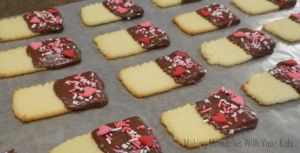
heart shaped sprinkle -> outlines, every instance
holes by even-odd
[[[97,89],[90,87],[85,87],[83,88],[84,92],[83,94],[78,94],[81,96],[85,97],[89,97],[93,95],[97,90]]]
[[[187,56],[185,52],[181,51],[177,52],[175,52],[175,55],[183,57],[186,57]]]
[[[40,42],[32,42],[31,41],[30,46],[33,50],[37,50],[44,45]]]
[[[283,2],[286,0],[277,0],[277,1],[282,3]]]
[[[141,136],[138,140],[144,145],[149,146],[147,147],[152,147],[154,143],[154,138],[151,136]]]
[[[145,22],[140,24],[141,27],[151,27],[152,25],[153,24],[149,21],[147,21]]]
[[[33,17],[30,21],[30,23],[40,23],[41,22],[40,19],[36,18],[38,17]]]
[[[298,63],[294,60],[291,59],[287,61],[286,60],[284,64],[287,65],[291,66],[298,65]]]
[[[225,115],[221,113],[217,113],[216,116],[213,116],[212,119],[214,122],[221,123],[226,123],[227,121]]]
[[[206,11],[204,9],[200,9],[202,10],[200,11],[202,15],[206,17],[212,14],[210,13],[212,12]]]
[[[70,49],[71,50],[68,50],[64,52],[63,53],[64,56],[72,58],[74,57],[74,50]]]
[[[119,13],[124,13],[128,12],[128,9],[124,8],[120,6],[118,6],[118,9]]]
[[[245,35],[243,32],[239,31],[235,33],[232,35],[235,37],[244,37]]]
[[[60,12],[56,11],[58,10],[48,9],[48,12],[52,14],[56,14]]]
[[[146,38],[139,38],[138,41],[142,43],[147,44],[150,42],[150,38],[148,37],[144,37]]]
[[[104,135],[112,131],[112,128],[111,128],[106,125],[101,125],[103,126],[100,126],[98,131],[97,134],[98,135]]]
[[[183,75],[186,71],[187,70],[182,67],[176,67],[174,72],[173,73],[174,76],[179,76]]]
[[[293,79],[298,80],[300,77],[300,73],[287,73],[287,76]]]
[[[300,14],[291,14],[291,17],[300,18]]]
[[[244,101],[242,97],[238,96],[234,97],[233,96],[230,100],[235,103],[239,105],[244,105]]]

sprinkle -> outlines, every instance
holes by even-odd
[[[120,127],[110,130],[113,132],[117,131],[122,130],[122,127]]]
[[[207,109],[202,111],[201,113],[205,113],[211,111],[212,109],[213,108],[209,108]]]
[[[202,121],[206,123],[210,120],[206,119],[204,120]]]
[[[127,149],[128,147],[128,145],[124,144],[123,144],[120,146],[124,149]]]
[[[232,20],[230,20],[229,24],[228,22],[227,28],[229,28],[232,24]]]
[[[109,143],[107,144],[111,144],[111,140],[107,138],[106,137],[106,141]]]
[[[234,118],[235,123],[236,122],[238,122],[238,120],[236,116]]]
[[[226,125],[221,127],[224,128],[222,129],[229,128],[229,125]]]
[[[236,130],[232,129],[229,131],[229,134],[234,134],[234,131]]]

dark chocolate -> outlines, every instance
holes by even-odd
[[[152,22],[147,21],[147,22],[141,24],[127,29],[128,33],[131,35],[134,40],[138,41],[138,42],[142,47],[143,48],[148,50],[163,47],[168,47],[170,44],[170,39],[168,35],[167,35],[165,31],[163,31],[156,26],[151,23]]]
[[[300,13],[296,14],[291,14],[289,18],[293,21],[297,23],[300,23]]]
[[[64,28],[63,25],[63,21],[60,12],[55,9],[51,8],[51,9],[40,10],[28,13],[23,15],[24,20],[27,22],[28,26],[28,27],[33,33],[48,34],[53,33],[62,32]]]
[[[217,4],[210,4],[212,5],[202,7],[195,11],[198,13],[198,14],[207,20],[220,29],[223,28],[227,28],[240,23],[240,19],[235,15],[228,9],[223,6],[225,5]]]
[[[290,61],[294,61],[295,65],[291,64],[286,64],[287,61],[283,61],[278,63],[275,67],[270,70],[269,69],[270,74],[274,76],[274,77],[282,82],[287,84],[291,86],[296,90],[299,95],[300,93],[300,79],[298,78],[293,78],[293,76],[297,77],[297,75],[300,76],[300,66],[297,62],[293,60],[288,60]]]
[[[115,123],[111,123],[103,125],[113,129],[110,131],[104,132],[99,129],[104,129],[102,125],[97,129],[92,132],[92,136],[99,148],[105,153],[138,153],[136,152],[143,153],[145,152],[150,153],[162,153],[161,149],[158,142],[152,132],[152,129],[147,126],[139,117],[131,117]],[[141,137],[144,137],[150,144],[144,142]],[[149,136],[153,143],[150,143]]]
[[[81,52],[79,48],[77,46],[71,39],[67,38],[57,38],[55,39],[50,39],[46,41],[42,42],[32,42],[27,48],[27,55],[32,58],[33,65],[37,68],[41,68],[45,67],[49,69],[57,69],[76,63],[81,62]],[[71,55],[67,56],[69,52]]]
[[[203,70],[200,63],[196,63],[186,52],[180,51],[176,51],[172,53],[172,54],[158,58],[155,60],[156,62],[164,72],[171,76],[175,81],[177,83],[186,85],[190,84],[194,84],[198,82],[206,73],[206,70]],[[178,72],[180,74],[175,74]],[[179,72],[182,71],[181,73]]]
[[[297,0],[267,0],[275,4],[276,6],[277,4],[280,8],[281,9],[286,9],[291,8],[295,6],[297,2]]]
[[[4,153],[15,153],[14,149],[11,150]]]
[[[182,0],[182,4],[186,3],[197,2],[202,0]]]
[[[247,28],[244,28],[240,29],[235,33],[227,37],[230,41],[243,49],[247,54],[251,55],[255,58],[256,58],[267,55],[272,54],[276,45],[276,42],[266,35],[261,31],[254,31]]]
[[[105,0],[103,3],[103,4],[109,11],[117,16],[118,16],[125,20],[130,20],[130,19],[139,17],[143,16],[144,12],[143,8],[135,4],[130,0]]]
[[[198,112],[205,122],[214,126],[218,130],[222,133],[226,135],[233,134],[248,129],[255,128],[258,122],[258,118],[256,117],[256,113],[244,103],[242,97],[237,96],[235,93],[227,89],[222,88],[218,90],[218,91],[214,93],[208,98],[202,101],[196,102],[196,108]],[[233,98],[234,99],[240,103],[233,102]]]
[[[77,75],[69,76],[65,78],[56,81],[54,85],[54,91],[57,96],[60,100],[61,99],[67,109],[77,111],[77,110],[81,110],[93,108],[99,108],[104,106],[108,104],[108,98],[104,89],[104,85],[103,81],[99,78],[95,72],[86,72],[84,73],[80,73]]]

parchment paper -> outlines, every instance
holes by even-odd
[[[156,6],[149,0],[135,0],[136,4],[145,8],[145,17],[128,21],[122,21],[94,27],[86,27],[82,22],[80,15],[80,8],[101,0],[89,0],[57,7],[63,16],[65,27],[64,33],[49,35],[23,40],[4,43],[0,43],[0,50],[7,50],[27,45],[34,41],[43,41],[51,37],[68,37],[74,40],[82,51],[83,55],[82,63],[58,70],[52,70],[0,80],[0,152],[4,152],[13,148],[19,153],[45,153],[60,144],[71,138],[85,134],[106,123],[118,121],[131,116],[140,116],[150,127],[154,128],[154,132],[161,145],[163,151],[167,153],[221,153],[242,152],[246,153],[259,152],[270,152],[275,153],[290,152],[299,152],[300,144],[299,125],[300,105],[298,100],[272,106],[261,106],[245,94],[240,85],[246,82],[251,74],[267,71],[280,61],[292,58],[300,61],[300,43],[287,43],[272,35],[270,36],[278,42],[274,54],[231,67],[210,66],[199,53],[200,45],[205,42],[228,36],[240,28],[247,27],[253,29],[261,29],[262,24],[278,19],[288,17],[290,13],[300,13],[300,1],[295,8],[254,16],[247,15],[231,4],[229,0],[209,0],[161,9]],[[206,98],[220,87],[225,87],[231,89],[244,98],[245,102],[256,111],[260,121],[256,129],[239,133],[224,139],[219,143],[215,143],[195,149],[187,149],[174,142],[172,137],[160,122],[160,114],[168,110],[201,100]],[[13,90],[44,83],[89,70],[97,72],[104,82],[109,99],[109,103],[105,108],[75,112],[51,118],[24,124],[14,117],[11,107]],[[176,50],[183,50],[188,52],[196,61],[201,62],[207,71],[207,75],[196,85],[182,87],[168,92],[141,99],[136,98],[129,93],[118,79],[118,74],[121,69],[151,61],[161,56],[169,54]],[[167,32],[171,39],[171,44],[169,48],[155,50],[129,57],[108,61],[98,50],[92,40],[95,36],[128,28],[149,20]],[[241,24],[233,27],[195,36],[190,36],[182,32],[172,21],[172,17],[187,12],[193,11],[200,7],[213,3],[222,3],[241,19]],[[244,142],[252,140],[257,142],[247,147]]]

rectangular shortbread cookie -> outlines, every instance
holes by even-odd
[[[205,122],[203,122],[203,118],[199,115],[194,105],[186,104],[185,106],[164,112],[161,116],[161,123],[166,126],[167,129],[169,133],[173,135],[174,140],[180,144],[181,145],[189,148],[193,148],[198,147],[205,144],[218,141],[225,137],[225,135],[221,133],[212,126]]]
[[[65,142],[61,144],[48,152],[51,153],[82,153],[86,152],[91,153],[103,153],[98,147],[94,140],[93,139],[91,133],[89,133],[84,135],[76,137]]]
[[[125,30],[120,30],[122,31],[113,32],[109,34],[106,34],[98,36],[94,38],[94,42],[96,43],[98,48],[104,56],[108,59],[114,59],[128,56],[141,53],[146,51],[146,49],[142,48],[137,41],[135,41],[129,33]]]
[[[29,29],[27,24],[23,17],[20,16],[18,17],[6,19],[0,21],[0,42],[4,42],[9,41],[22,39],[40,35],[41,34],[35,33],[34,33]]]
[[[174,17],[173,20],[184,32],[190,35],[194,35],[203,33],[216,30],[219,29],[207,20],[202,17],[195,11],[194,11],[192,12],[191,12],[180,15]]]
[[[0,78],[4,78],[11,77],[23,74],[31,73],[40,71],[45,70],[47,69],[45,68],[35,68],[32,62],[32,59],[27,55],[26,50],[27,47],[19,47],[19,48],[6,51],[0,51]]]
[[[272,34],[273,34],[286,41],[291,42],[299,41],[300,39],[300,23],[295,22],[288,18],[284,18],[284,19],[277,20],[263,25],[263,29],[267,31]]]
[[[201,49],[200,51],[203,57],[206,58],[208,63],[212,65],[231,66],[242,63],[251,59],[252,59],[252,56],[247,54],[243,49],[229,41],[227,38],[222,38],[217,40],[209,42],[205,42],[201,45]]]
[[[119,74],[119,78],[127,89],[129,91],[135,96],[140,98],[142,97],[146,97],[155,94],[168,91],[178,87],[183,86],[182,85],[175,82],[173,78],[166,74],[158,65],[155,61],[150,61],[152,62],[145,63],[141,65],[138,65],[134,67],[131,67],[121,70]]]
[[[268,72],[262,72],[264,73],[260,73],[251,75],[247,83],[243,84],[243,88],[247,94],[253,98],[258,101],[259,104],[264,105],[272,105],[278,103],[282,103],[287,101],[296,99],[300,98],[300,95],[290,86],[278,80]]]
[[[27,88],[22,88],[14,91],[13,96],[12,104],[12,108],[16,117],[23,122],[27,122],[44,118],[47,118],[70,112],[70,110],[66,109],[66,108],[62,102],[55,94],[53,88],[54,82],[50,82],[43,85],[34,86]]]
[[[254,15],[259,14],[265,13],[277,10],[281,9],[280,8],[279,6],[274,4],[275,3],[270,2],[267,0],[232,0],[231,2],[234,4],[244,12],[248,14]]]
[[[81,16],[84,24],[88,26],[93,26],[103,24],[120,20],[122,20],[122,18],[118,16],[117,16],[112,13],[107,9],[103,6],[103,3],[95,3],[97,4],[92,4],[81,8]]]

